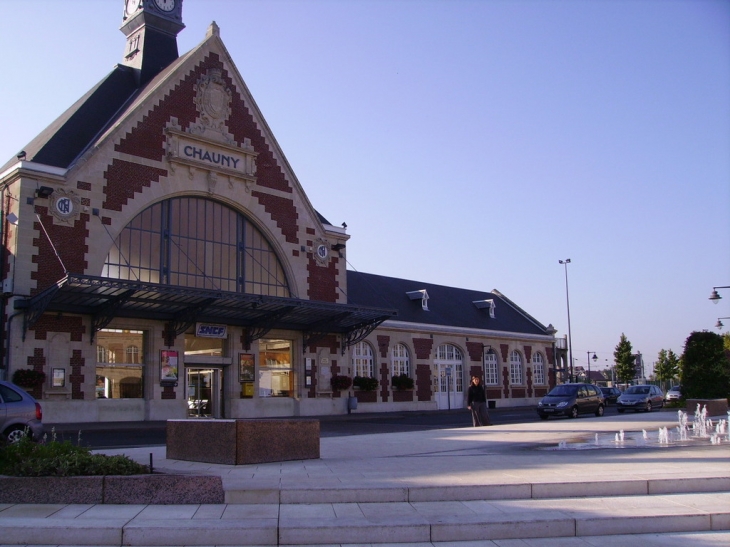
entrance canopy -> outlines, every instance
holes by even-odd
[[[303,331],[305,346],[328,334],[338,334],[343,337],[342,350],[360,341],[384,321],[397,315],[395,310],[365,307],[316,301],[182,287],[74,274],[69,274],[54,285],[31,298],[16,301],[15,308],[24,310],[24,335],[44,313],[50,312],[88,315],[92,317],[92,343],[95,332],[105,327],[116,317],[148,319],[166,322],[166,338],[168,345],[172,345],[174,338],[188,330],[196,322],[216,323],[244,327],[247,344],[266,335],[271,329]]]

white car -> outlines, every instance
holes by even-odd
[[[665,401],[674,401],[682,399],[681,389],[681,385],[675,385],[668,390],[665,395]]]

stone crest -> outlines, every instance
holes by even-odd
[[[78,218],[81,211],[81,199],[74,191],[61,188],[56,190],[49,198],[49,212],[57,219],[65,223],[70,223]]]
[[[232,91],[226,85],[220,69],[211,69],[197,81],[194,87],[195,93],[194,101],[200,114],[196,124],[190,127],[189,133],[203,135],[209,138],[213,138],[230,144],[234,141],[227,129],[226,124],[231,113]]]

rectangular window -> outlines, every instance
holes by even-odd
[[[499,383],[497,363],[497,359],[496,354],[492,353],[487,353],[484,358],[484,372],[485,376],[484,381],[485,385],[498,385]]]
[[[292,362],[292,342],[287,340],[269,340],[260,340],[259,347],[258,392],[260,397],[291,397],[295,396]]]
[[[144,364],[144,331],[113,329],[102,329],[97,335],[96,398],[102,399],[143,398]]]
[[[545,373],[544,366],[542,362],[534,362],[533,365],[534,379],[534,383],[538,385],[545,385]]]

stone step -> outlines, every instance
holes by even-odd
[[[432,486],[393,486],[392,481],[378,485],[370,481],[360,483],[356,480],[343,484],[324,485],[319,481],[298,486],[238,479],[224,481],[225,502],[231,504],[254,504],[269,503],[292,504],[331,503],[363,503],[451,501],[593,497],[690,493],[730,492],[730,475],[723,477],[666,478],[601,480],[587,482],[582,478],[570,481],[528,483],[522,482],[497,484]]]
[[[134,546],[271,545],[394,544],[564,537],[602,536],[624,534],[669,533],[730,530],[730,492],[612,497],[365,503],[262,504],[96,506],[12,506],[0,508],[0,543],[32,545],[127,545]]]

